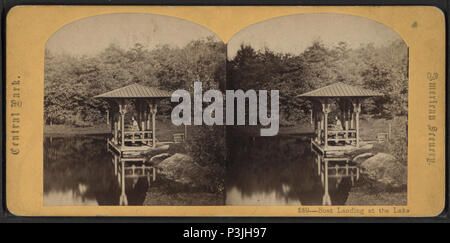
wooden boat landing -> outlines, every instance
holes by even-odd
[[[323,144],[319,144],[318,142],[313,139],[311,139],[311,144],[312,150],[318,152],[326,157],[331,156],[333,157],[341,155],[343,156],[351,153],[359,149],[359,148],[351,144],[341,145],[332,145],[324,146]]]
[[[141,144],[138,146],[133,146],[135,145],[130,146],[126,146],[126,145],[123,146],[119,144],[114,143],[111,139],[108,139],[108,146],[114,150],[114,151],[121,152],[130,152],[137,151],[142,152],[150,150],[153,147],[145,144]]]

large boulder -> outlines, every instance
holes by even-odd
[[[373,154],[369,152],[365,153],[364,153],[354,156],[356,157],[353,157],[352,161],[359,164],[363,162],[369,158],[373,156]]]
[[[161,145],[156,146],[156,148],[153,148],[145,152],[142,152],[138,154],[144,156],[145,156],[148,163],[149,161],[150,163],[150,159],[153,157],[163,153],[167,153],[169,148],[169,145],[165,144],[161,144]]]
[[[208,187],[211,182],[208,177],[208,171],[193,161],[191,157],[187,155],[179,153],[176,153],[170,157],[165,159],[156,166],[160,174],[164,175],[168,179],[178,182],[182,184],[187,185],[194,187]]]
[[[379,153],[371,157],[360,163],[360,166],[362,170],[361,173],[366,176],[370,180],[378,182],[381,186],[393,188],[399,188],[405,186],[407,183],[407,170],[406,166],[402,164],[393,156],[389,154],[383,153]]]
[[[171,156],[170,155],[169,153],[162,153],[157,155],[156,155],[150,158],[149,161],[150,162],[154,165],[157,165],[165,159]]]

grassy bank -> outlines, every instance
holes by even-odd
[[[404,117],[400,117],[395,120],[397,121],[380,118],[374,118],[366,115],[362,115],[360,121],[360,136],[362,140],[376,140],[379,133],[389,133],[389,124],[391,124],[391,133],[398,128],[399,122],[406,122],[408,118]],[[314,129],[313,125],[309,121],[299,121],[296,123],[290,123],[290,125],[280,126],[278,134],[281,135],[308,135],[314,133]],[[254,136],[259,136],[262,127],[260,125],[252,126],[233,126],[233,130],[242,133]]]
[[[346,205],[359,206],[364,205],[370,205],[368,206],[377,205],[394,205],[394,206],[407,204],[407,188],[387,189],[382,190],[372,187],[370,183],[365,182],[364,178],[361,178],[359,182],[354,186],[350,190],[348,197],[346,201]]]
[[[146,195],[143,205],[146,206],[156,205],[161,206],[203,206],[224,205],[225,200],[223,193],[212,193],[206,190],[194,188],[189,187],[173,181],[166,179],[162,176],[152,183]]]
[[[104,124],[95,125],[86,127],[79,127],[68,125],[44,125],[44,135],[49,136],[68,136],[77,135],[100,134],[107,134],[111,133],[110,125]],[[375,140],[378,133],[387,133],[390,122],[393,126],[392,129],[395,129],[395,125],[392,121],[384,119],[379,119],[363,116],[360,122],[360,126],[361,138],[364,140]],[[308,122],[300,122],[299,124],[295,124],[291,126],[284,126],[279,128],[279,135],[287,135],[291,134],[296,135],[304,135],[313,133],[313,126]],[[184,126],[174,126],[169,119],[161,118],[156,121],[157,126],[156,127],[157,134],[162,137],[166,137],[166,135],[178,132],[184,132]],[[259,126],[233,126],[233,128],[246,133],[254,134],[259,136],[261,127]],[[405,122],[406,118],[404,118]]]
[[[407,205],[407,191],[401,192],[383,192],[372,194],[367,193],[362,191],[357,191],[360,189],[352,189],[352,191],[350,192],[345,205],[358,206],[373,206],[375,205],[380,206],[384,206],[388,205],[393,206]]]
[[[97,125],[86,127],[78,127],[67,125],[44,125],[44,136],[50,136],[54,137],[69,136],[84,135],[105,134],[110,134],[111,132],[109,125],[105,124],[99,124],[101,125]]]
[[[44,136],[60,137],[67,136],[87,135],[106,134],[111,134],[111,130],[110,125],[104,124],[99,124],[85,127],[78,127],[70,125],[44,125]],[[176,133],[181,133],[185,131],[183,126],[176,127],[178,126],[173,125],[169,119],[160,118],[156,120],[156,130],[157,138],[161,141],[169,141],[173,140],[172,134]]]

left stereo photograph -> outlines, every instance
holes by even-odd
[[[195,23],[163,15],[125,13],[94,16],[75,21],[62,27],[48,39],[45,50],[44,125],[44,206],[113,205],[164,205],[169,206],[224,205],[225,145],[224,126],[175,126],[170,119],[171,112],[176,104],[170,102],[173,90],[185,90],[192,93],[194,81],[203,80],[203,89],[219,89],[224,87],[225,79],[226,46],[213,32]]]

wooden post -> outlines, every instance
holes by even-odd
[[[147,111],[144,107],[142,110],[142,118],[143,116],[142,125],[142,131],[147,131]],[[147,135],[146,133],[142,133],[142,138],[147,138],[146,135]],[[143,143],[147,144],[147,141],[143,141]]]
[[[319,118],[320,122],[319,129],[319,144],[322,144],[323,143],[322,136],[322,132],[324,129],[324,117],[323,112],[320,112]]]
[[[119,172],[117,175],[117,178],[119,186],[121,186],[121,175]]]
[[[118,129],[117,112],[117,106],[114,106],[112,117],[113,127],[114,125],[113,136],[115,137],[113,137],[115,145],[116,144],[118,144]]]
[[[341,126],[336,129],[341,130],[345,131],[346,130],[345,125],[345,119],[346,121],[345,115],[346,117],[345,100],[344,102],[341,98],[339,101],[339,106],[340,114],[338,120],[339,118]],[[344,146],[347,142],[347,133],[344,132],[343,136],[344,142]],[[336,133],[336,138],[340,137],[339,136],[339,133]],[[337,140],[336,143],[338,142]]]
[[[313,105],[313,109],[312,107],[311,113],[313,121],[311,122],[313,122],[314,130],[314,136],[315,134],[314,140],[317,141],[317,119],[315,109],[314,103]]]
[[[323,201],[323,205],[331,205],[331,200],[329,194],[328,176],[328,161],[324,159],[324,192]]]
[[[320,174],[321,181],[321,185],[324,186],[324,172],[321,171],[321,176]]]
[[[153,144],[152,145],[154,149],[156,146],[156,116],[157,108],[156,104],[153,105],[152,114],[152,126],[153,142],[152,140]]]
[[[140,131],[145,131],[145,113],[144,115],[145,109],[143,109],[143,105],[142,102],[139,102],[139,121]],[[141,137],[144,138],[144,137],[145,136]]]
[[[347,137],[351,137],[349,133],[348,133],[350,129],[350,127],[351,113],[349,107],[347,106],[348,109],[346,111],[346,125],[345,125],[346,127]]]
[[[118,126],[118,133],[121,127],[121,121],[120,110],[118,113],[118,120],[117,118]]]
[[[106,117],[107,125],[109,125],[110,124],[110,120],[109,109],[107,109],[106,112]]]
[[[135,119],[138,125],[138,126],[137,130],[140,131],[141,125],[141,107],[140,102],[139,100],[135,100],[135,110],[136,112]]]
[[[324,113],[324,145],[326,149],[328,145],[328,114],[325,110]]]
[[[151,114],[150,110],[148,110],[147,115],[147,130],[150,131],[152,130],[151,119]],[[149,133],[148,135],[150,140],[151,137],[152,139],[153,135]],[[148,143],[149,145],[151,142],[149,139]]]
[[[118,144],[118,122],[114,117],[114,143],[117,144]]]
[[[321,130],[321,114],[318,109],[317,104],[316,105],[315,109],[316,123],[317,129],[316,140],[320,145],[321,143],[321,136],[320,138]]]
[[[151,114],[150,109],[147,114],[147,127],[149,130],[151,126],[150,122],[151,124]],[[150,104],[149,107],[151,106]]]
[[[360,138],[359,127],[359,110],[358,112],[357,110],[355,119],[356,121],[356,147],[360,148],[359,147]]]
[[[120,119],[121,131],[121,146],[125,146],[125,141],[124,143],[125,135],[125,128],[124,123],[126,110],[126,106],[123,102],[122,104],[119,104]]]
[[[324,122],[323,120],[324,126],[324,147],[327,148],[328,146],[328,114],[330,111],[330,105],[327,99],[326,99],[322,101],[321,100],[322,106],[322,111],[324,118]]]
[[[147,118],[146,122],[147,124],[146,123],[147,130],[150,130],[151,128],[151,104],[148,104],[148,107],[146,117],[147,115],[146,119]],[[150,138],[150,134],[146,134],[148,135],[148,138]],[[148,144],[151,142],[149,141],[146,143]],[[152,136],[153,138],[153,135]]]
[[[141,120],[141,131],[145,131],[146,129],[146,122],[145,109],[141,109],[141,114],[140,112]]]
[[[125,186],[125,162],[122,158],[121,161],[121,189],[120,204],[121,206],[128,205],[127,196],[126,197]]]
[[[150,104],[150,110],[152,117],[152,147],[155,148],[156,146],[156,126],[155,122],[157,110],[157,104],[153,103],[155,104]]]
[[[361,109],[361,105],[358,99],[353,101],[353,106],[355,114],[356,130],[356,147],[359,147],[359,139],[360,135],[359,130],[359,116]]]
[[[350,129],[354,130],[353,129],[355,128],[354,123],[354,111],[350,111],[350,119],[351,117],[350,125]]]

